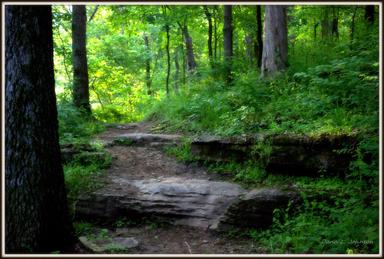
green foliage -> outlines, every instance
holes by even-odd
[[[112,159],[110,155],[106,153],[102,156],[97,156],[97,159],[93,159],[88,156],[84,160],[84,155],[80,153],[79,155],[75,156],[75,159],[68,164],[64,166],[65,183],[66,183],[68,195],[72,200],[76,200],[79,195],[89,192],[93,190],[102,186],[102,183],[99,178],[102,174],[103,170],[109,167]]]
[[[97,133],[101,132],[105,129],[104,125],[97,121],[91,118],[85,118],[74,106],[64,99],[59,101],[57,108],[58,108],[59,130],[60,143],[62,144],[73,143],[71,144],[78,143],[76,144],[84,143],[88,143],[91,136]]]
[[[73,222],[74,232],[75,230],[75,236],[77,237],[86,235],[90,235],[91,234],[94,227],[91,223],[84,221],[76,221],[78,222]]]
[[[175,156],[178,160],[182,161],[187,162],[195,161],[197,159],[192,155],[191,150],[191,144],[190,139],[189,139],[186,138],[181,141],[181,145],[177,146],[166,147],[165,150],[166,153],[170,155]]]

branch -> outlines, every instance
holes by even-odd
[[[99,5],[96,5],[94,10],[88,21],[88,22],[92,22],[91,21],[94,17],[99,7]]]

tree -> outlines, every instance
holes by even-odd
[[[186,53],[187,61],[186,59],[187,64],[187,68],[188,72],[193,72],[196,68],[196,63],[194,55],[192,37],[190,36],[187,24],[184,24],[181,29],[183,33],[185,42],[186,49]]]
[[[61,164],[54,79],[52,25],[52,15],[50,6],[6,6],[5,19],[5,63],[5,106],[6,112],[5,143],[6,147],[5,188],[5,248],[7,253],[68,251],[73,243],[72,228],[69,218],[63,172]]]
[[[150,55],[150,51],[148,35],[146,34],[144,34],[144,40],[146,48],[146,57],[145,61],[146,65],[146,79],[147,91],[148,95],[152,95],[151,84],[151,80],[150,73],[151,68],[150,64],[151,60]]]
[[[288,48],[287,41],[287,34],[286,11],[286,6],[266,6],[265,11],[265,39],[263,47],[262,61],[261,72],[262,77],[271,76],[275,75],[276,73],[285,69],[287,65],[287,52]]]
[[[233,53],[233,38],[232,17],[232,6],[230,5],[225,5],[224,8],[224,27],[223,31],[224,43],[223,42],[224,48],[224,55],[226,66],[225,64],[226,69],[225,70],[227,83],[231,83],[232,79],[231,74],[231,65]]]
[[[73,5],[72,18],[72,46],[73,68],[73,99],[75,106],[83,110],[87,114],[91,114],[91,109],[89,101],[89,88],[88,67],[87,62],[86,39],[86,7],[83,5]]]
[[[212,21],[212,15],[209,11],[208,6],[204,6],[204,10],[206,18],[208,22],[208,54],[211,66],[213,68],[213,56],[212,39],[213,28]]]
[[[368,24],[372,25],[374,22],[375,6],[373,5],[367,5],[365,8],[365,18],[368,23]]]
[[[262,53],[263,49],[263,45],[262,34],[263,34],[262,27],[261,10],[261,6],[259,5],[257,6],[256,7],[256,12],[257,30],[257,51],[255,51],[255,54],[257,54],[257,61],[258,67],[261,67]]]

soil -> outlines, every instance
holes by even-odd
[[[143,222],[138,225],[116,229],[112,226],[109,232],[111,236],[132,237],[139,241],[139,246],[124,253],[135,254],[244,254],[248,254],[263,253],[263,249],[255,244],[255,241],[240,233],[230,235],[203,229],[184,226],[170,225],[166,225],[154,223]],[[216,174],[209,173],[206,169],[196,164],[185,164],[168,155],[160,149],[152,147],[124,146],[114,146],[105,148],[113,157],[111,168],[106,173],[111,175],[122,176],[126,179],[141,179],[158,178],[177,176],[192,179],[222,180],[222,177]],[[96,139],[103,140],[109,140],[114,138],[119,135],[127,133],[151,133],[152,124],[148,122],[144,122],[137,124],[133,124],[113,125],[106,131],[96,137]],[[83,249],[79,249],[78,253],[89,253]]]

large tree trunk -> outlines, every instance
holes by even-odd
[[[232,79],[231,74],[231,67],[233,52],[233,38],[232,17],[232,6],[230,5],[225,5],[224,8],[224,26],[223,30],[224,44],[223,42],[224,48],[225,70],[227,83],[231,83]]]
[[[288,49],[287,40],[286,6],[266,6],[265,11],[265,40],[263,48],[262,60],[262,64],[261,69],[262,77],[271,76],[275,75],[276,73],[285,69],[287,65],[287,53]]]
[[[258,67],[261,67],[262,54],[263,50],[263,41],[262,37],[263,33],[262,27],[261,10],[261,6],[259,5],[257,6],[256,7],[256,11],[257,29],[257,61]]]
[[[5,162],[5,248],[7,253],[14,253],[66,251],[70,248],[73,241],[72,228],[69,218],[63,172],[60,155],[56,101],[54,85],[52,24],[51,6],[24,6],[16,5],[6,7],[5,18],[5,110]]]
[[[87,64],[86,41],[86,9],[84,5],[73,5],[72,20],[72,33],[73,65],[74,79],[73,92],[73,98],[75,106],[85,111],[85,113],[90,114],[91,110],[89,100],[89,89],[88,68]]]
[[[149,42],[147,34],[144,34],[144,40],[146,48],[146,62],[145,60],[146,66],[146,79],[147,91],[148,95],[151,95],[152,93],[151,86],[150,69],[150,61],[151,63],[150,53]]]
[[[214,65],[213,58],[212,39],[213,26],[212,25],[212,16],[210,12],[209,11],[207,6],[204,6],[204,9],[205,13],[208,23],[208,54],[211,66],[213,69],[213,63]]]
[[[193,50],[193,44],[192,39],[189,33],[187,25],[184,25],[182,29],[184,37],[186,48],[187,64],[187,68],[188,72],[193,72],[196,68],[196,63]]]
[[[170,40],[170,36],[169,31],[170,33],[170,29],[169,25],[167,25],[165,26],[166,32],[166,40],[167,38],[166,44],[167,62],[167,68],[166,85],[166,93],[168,97],[169,95],[169,87],[170,69],[171,64],[170,61],[170,52],[169,48]]]

